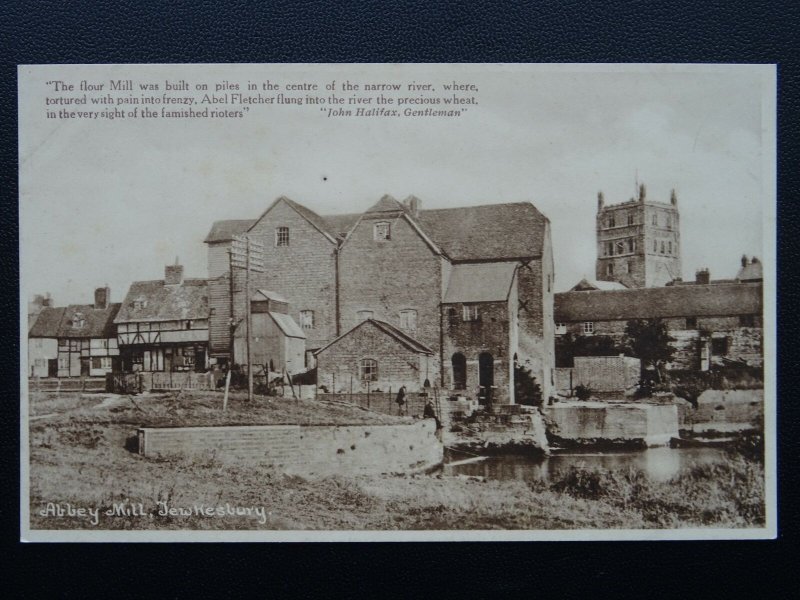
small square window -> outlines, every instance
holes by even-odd
[[[479,321],[479,313],[477,305],[463,305],[463,309],[462,316],[463,321]]]
[[[377,241],[387,241],[391,239],[391,230],[390,223],[386,222],[382,222],[374,224],[374,239]]]
[[[583,334],[585,334],[589,335],[594,333],[594,323],[592,322],[583,322],[582,325],[582,330]]]
[[[727,354],[728,350],[728,341],[727,337],[720,337],[718,338],[712,338],[711,343],[711,349],[712,355],[718,356],[722,356]]]
[[[560,322],[555,324],[555,334],[558,335],[563,335],[567,333],[567,324],[562,322]]]
[[[303,329],[313,329],[314,325],[314,312],[311,310],[304,310],[300,312],[300,324]]]
[[[275,237],[275,247],[285,246],[289,246],[289,227],[277,227]]]

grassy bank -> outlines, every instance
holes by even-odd
[[[541,529],[759,526],[764,520],[763,470],[759,463],[737,456],[725,464],[689,468],[672,481],[657,484],[636,470],[604,471],[569,470],[545,482],[497,481],[463,477],[417,476],[413,477],[379,476],[309,480],[283,475],[264,465],[227,465],[211,461],[200,463],[184,460],[149,460],[132,451],[130,441],[138,425],[154,425],[260,423],[398,422],[398,418],[382,416],[339,405],[323,406],[310,401],[275,400],[254,406],[240,406],[241,399],[235,399],[227,416],[219,417],[217,398],[137,398],[138,409],[128,400],[62,396],[58,399],[44,397],[32,402],[32,415],[51,415],[31,421],[30,511],[33,529],[426,529]],[[202,515],[158,514],[164,506],[175,508],[202,506],[264,507],[264,523],[254,515]],[[98,509],[99,525],[91,525],[89,517],[41,515],[48,503]],[[116,507],[137,507],[140,503],[145,515],[113,514]]]

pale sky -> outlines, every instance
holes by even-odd
[[[763,225],[774,206],[774,71],[772,67],[715,66],[329,65],[171,65],[20,67],[20,182],[21,296],[50,292],[58,305],[92,302],[93,289],[108,283],[114,303],[122,300],[131,281],[163,278],[163,267],[179,256],[188,277],[206,277],[205,236],[214,220],[257,217],[276,198],[283,194],[321,214],[364,211],[387,192],[400,200],[414,193],[425,209],[529,200],[552,221],[557,292],[594,273],[596,193],[603,190],[607,204],[622,202],[634,195],[636,178],[646,184],[650,199],[667,201],[672,187],[678,191],[684,278],[693,278],[695,269],[708,266],[713,278],[734,277],[742,254],[765,256]],[[479,104],[457,119],[418,118],[328,119],[318,107],[256,106],[243,119],[66,121],[44,118],[44,99],[53,89],[43,83],[54,79],[104,81],[122,78],[163,81],[315,81],[430,82],[437,86],[452,80],[476,83]]]

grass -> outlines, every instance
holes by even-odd
[[[652,482],[637,470],[567,470],[543,482],[504,481],[454,476],[391,476],[335,477],[313,480],[287,476],[265,465],[232,465],[209,461],[146,459],[125,447],[139,425],[267,423],[398,422],[399,417],[389,417],[339,405],[321,405],[312,401],[276,400],[247,405],[235,397],[226,416],[220,416],[217,397],[163,396],[136,399],[139,409],[128,400],[108,401],[97,407],[104,396],[63,395],[59,398],[45,397],[31,400],[31,413],[50,416],[30,422],[30,508],[32,529],[169,529],[370,530],[643,528],[761,526],[764,521],[764,479],[761,465],[737,455],[728,463],[691,467],[669,482]],[[213,506],[264,507],[265,523],[252,516],[159,515],[159,500],[172,507]],[[48,502],[99,509],[100,525],[92,526],[88,519],[39,515]],[[104,515],[117,504],[129,506],[141,503],[146,516]]]

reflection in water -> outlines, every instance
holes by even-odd
[[[449,467],[445,465],[445,475],[467,475],[482,476],[492,479],[546,480],[559,471],[566,471],[573,467],[593,469],[597,468],[609,470],[626,469],[630,467],[644,471],[653,481],[665,481],[677,474],[683,469],[694,464],[706,464],[725,461],[724,449],[719,448],[678,448],[661,447],[637,451],[603,452],[582,452],[559,453],[547,458],[537,458],[522,456],[494,456],[482,461]],[[455,454],[449,460],[457,460],[465,457]]]

